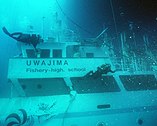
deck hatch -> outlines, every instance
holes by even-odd
[[[75,77],[71,78],[71,80],[75,91],[76,89],[77,93],[81,94],[88,93],[96,93],[111,92],[119,92],[120,90],[120,89],[117,84],[113,76],[103,76],[102,78],[96,79],[91,78],[79,77]]]
[[[131,91],[146,90],[153,90],[157,89],[157,81],[154,75],[152,74],[153,75],[149,74],[150,75],[146,74],[148,75],[121,75],[119,76],[121,81],[122,81],[122,82],[124,86],[127,91]]]

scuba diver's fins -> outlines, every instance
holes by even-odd
[[[2,28],[2,29],[4,33],[11,37],[11,35],[5,27]]]
[[[19,32],[9,33],[7,29],[4,27],[2,29],[5,34],[19,42],[26,43],[24,44],[29,44],[30,46],[30,44],[34,47],[35,51],[35,52],[39,53],[39,50],[36,48],[37,44],[40,44],[38,43],[43,42],[43,39],[41,39],[41,36],[36,34],[25,34],[21,32]]]
[[[5,34],[14,39],[18,41],[20,41],[20,36],[23,34],[21,32],[17,32],[13,33],[12,34],[8,32],[8,31],[4,26],[2,29]],[[22,40],[21,42],[23,42]]]

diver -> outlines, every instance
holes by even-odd
[[[110,64],[104,64],[99,67],[97,67],[97,70],[95,72],[91,71],[87,73],[84,77],[92,77],[94,79],[102,78],[103,73],[104,74],[108,74],[110,72],[111,73],[115,73],[116,71],[117,70],[113,70],[112,71],[111,66]]]
[[[18,41],[19,42],[26,43],[24,44],[28,44],[31,45],[29,44],[33,45],[33,46],[35,50],[35,52],[38,52],[37,47],[36,49],[37,44],[40,44],[38,43],[43,42],[43,38],[42,40],[40,35],[32,34],[25,34],[21,32],[17,32],[13,33],[12,34],[8,32],[8,31],[4,26],[2,29],[4,33],[11,37],[12,38]]]
[[[102,74],[106,74],[110,72],[111,73],[115,73],[116,71],[117,70],[113,70],[112,71],[111,66],[110,64],[104,64],[100,66],[102,67],[101,68],[102,72],[101,70]]]

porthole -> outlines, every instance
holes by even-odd
[[[26,85],[22,85],[22,89],[25,90],[26,89]]]
[[[41,84],[37,84],[37,89],[41,89],[42,87],[42,85]]]
[[[142,125],[143,123],[143,119],[138,119],[137,121],[138,125]]]

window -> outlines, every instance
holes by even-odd
[[[94,53],[86,53],[86,57],[89,58],[93,58],[94,57]]]
[[[48,49],[41,49],[39,50],[40,56],[40,58],[49,58],[50,56],[50,50]],[[36,52],[32,49],[27,49],[26,51],[28,59],[29,58],[37,58]]]
[[[61,58],[62,56],[62,50],[60,49],[54,49],[53,52],[53,57],[56,58]]]
[[[82,93],[96,93],[111,92],[119,92],[120,90],[120,89],[117,84],[113,76],[103,76],[102,78],[96,79],[91,78],[79,77],[75,77],[71,78],[71,79],[74,89],[75,90],[79,93],[81,94]]]
[[[50,56],[50,50],[48,49],[42,49],[41,52],[40,57],[43,58],[49,58]]]
[[[69,94],[69,90],[65,83],[64,79],[62,78],[37,78],[33,79],[20,79],[18,80],[24,91],[27,97],[28,96],[43,96],[56,95],[60,95]]]
[[[127,91],[146,90],[153,90],[157,89],[157,81],[154,75],[120,75],[120,77],[119,75],[120,79],[122,82],[124,86]]]
[[[35,56],[35,51],[32,49],[26,49],[27,57],[30,58],[37,58],[36,54]]]

